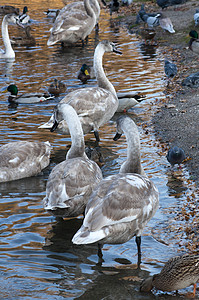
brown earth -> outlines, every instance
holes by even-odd
[[[168,147],[176,145],[184,149],[187,157],[185,164],[189,171],[193,180],[199,185],[199,162],[198,158],[199,150],[199,88],[192,88],[182,87],[181,83],[184,78],[191,74],[199,71],[199,56],[188,49],[188,45],[190,38],[188,35],[190,30],[194,29],[199,32],[199,28],[195,28],[193,16],[197,7],[199,9],[199,1],[189,1],[184,4],[162,10],[155,2],[145,1],[145,8],[146,12],[161,12],[171,19],[174,28],[176,32],[173,35],[168,32],[164,32],[162,28],[158,27],[155,28],[156,32],[155,40],[161,52],[168,58],[178,65],[178,74],[169,87],[165,87],[166,102],[162,103],[160,109],[153,118],[153,124],[157,135],[162,142],[167,143]],[[133,2],[132,7],[121,7],[118,16],[114,20],[128,28],[129,32],[139,34],[140,27],[143,27],[143,23],[135,24],[137,14],[143,2]]]

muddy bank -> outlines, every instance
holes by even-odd
[[[188,49],[188,43],[190,39],[188,35],[190,30],[195,29],[199,32],[199,28],[195,28],[193,18],[196,8],[199,8],[199,1],[189,1],[185,4],[175,7],[170,7],[163,11],[164,15],[170,18],[176,32],[172,34],[165,32],[159,27],[155,27],[156,33],[155,40],[160,51],[168,58],[177,64],[178,70],[178,74],[168,88],[165,84],[166,102],[160,103],[161,109],[154,115],[153,122],[155,132],[162,142],[167,143],[169,147],[176,145],[183,148],[186,154],[187,159],[184,163],[189,170],[193,180],[199,185],[199,161],[198,157],[199,149],[199,88],[188,88],[181,85],[183,79],[191,74],[199,71],[199,56]],[[128,29],[130,33],[134,33],[139,35],[140,30],[143,26],[143,23],[136,25],[136,15],[140,8],[143,2],[133,3],[131,7],[127,8],[122,7],[119,12],[119,16],[114,19]],[[152,2],[147,1],[145,4],[145,10],[148,12],[162,12],[161,8],[157,6],[156,1]]]

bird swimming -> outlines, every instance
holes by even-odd
[[[7,91],[11,93],[8,98],[9,103],[22,104],[26,104],[37,103],[53,99],[55,98],[47,93],[37,93],[39,92],[31,93],[26,93],[19,95],[18,94],[18,89],[16,85],[12,84],[7,87]]]

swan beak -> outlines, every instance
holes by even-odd
[[[114,47],[113,52],[117,53],[121,55],[122,53],[122,52],[118,50],[115,48]]]
[[[113,139],[115,141],[116,141],[123,135],[121,134],[120,134],[117,132]]]
[[[19,21],[21,20],[17,20],[16,23],[17,25],[23,28],[25,28],[25,26]]]
[[[53,125],[51,129],[50,128],[50,132],[54,132],[58,126],[58,122],[55,120]]]

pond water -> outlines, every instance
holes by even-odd
[[[46,44],[52,24],[52,19],[45,16],[44,12],[49,8],[63,8],[62,0],[52,1],[1,1],[1,5],[15,5],[21,9],[27,4],[32,22],[33,34],[36,38],[37,43],[35,47],[15,47],[16,57],[13,62],[0,60],[0,91],[11,83],[16,83],[20,92],[46,91],[50,83],[56,78],[63,81],[67,87],[66,93],[83,86],[77,79],[77,72],[83,63],[92,64],[93,54],[96,44],[103,39],[109,39],[117,44],[123,55],[105,54],[103,62],[106,73],[117,91],[136,91],[146,96],[145,100],[128,113],[136,121],[140,133],[142,162],[146,172],[156,185],[160,193],[160,208],[145,229],[142,239],[142,261],[141,268],[137,270],[137,250],[134,238],[123,245],[105,245],[103,249],[104,264],[98,266],[97,246],[76,246],[71,243],[71,239],[82,223],[82,218],[58,222],[44,211],[42,201],[45,195],[45,186],[51,169],[59,162],[63,160],[66,154],[66,146],[70,144],[70,137],[48,132],[37,127],[48,120],[56,103],[63,98],[63,94],[51,101],[32,105],[20,105],[16,108],[10,108],[7,101],[8,93],[0,93],[0,111],[1,125],[0,144],[21,140],[49,141],[53,148],[50,166],[40,176],[0,184],[0,253],[1,299],[95,299],[154,299],[162,297],[162,293],[140,294],[139,287],[141,280],[151,274],[158,273],[166,261],[180,250],[187,251],[184,231],[185,221],[176,219],[175,215],[181,212],[184,203],[194,195],[194,184],[189,178],[189,174],[185,167],[173,177],[165,157],[166,146],[157,140],[153,131],[151,119],[165,97],[163,92],[164,88],[163,57],[157,46],[146,47],[135,35],[130,35],[125,29],[115,25],[110,18],[108,11],[102,10],[98,36],[94,32],[90,35],[88,43],[84,48],[80,46],[63,50],[58,44],[48,48]],[[126,141],[124,136],[116,144],[112,139],[115,133],[115,123],[111,121],[100,129],[100,145],[103,152],[104,162],[102,169],[104,176],[117,173],[126,156]],[[95,140],[92,133],[85,136],[86,144],[92,146]],[[9,26],[10,37],[19,35],[18,28]],[[95,86],[97,81],[91,80],[86,86]],[[179,298],[173,293],[169,293],[167,298]]]

